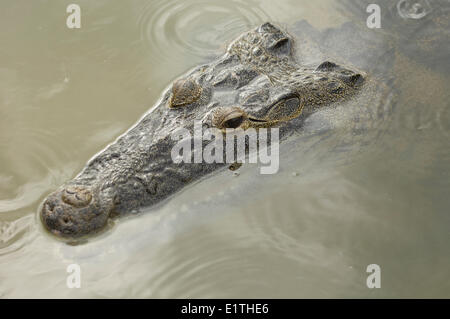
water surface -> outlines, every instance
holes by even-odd
[[[191,297],[247,297],[251,298],[344,297],[450,297],[450,196],[449,16],[450,1],[379,1],[382,11],[382,29],[376,30],[366,28],[366,1],[204,1],[76,1],[82,7],[82,29],[70,30],[65,27],[66,6],[73,1],[7,1],[0,3],[0,267],[0,297]],[[353,100],[325,109],[309,118],[302,129],[280,146],[280,173],[263,177],[256,165],[243,165],[238,177],[225,170],[185,189],[170,200],[139,215],[118,221],[110,231],[82,245],[73,246],[57,241],[43,230],[36,211],[46,195],[80,171],[87,160],[126,130],[157,101],[165,87],[190,68],[219,56],[237,35],[267,21],[275,22],[296,37],[296,54],[301,63],[318,63],[328,59],[352,66],[366,72],[372,84]],[[377,263],[383,272],[381,289],[366,288],[366,266]],[[67,265],[75,263],[82,267],[81,289],[66,288]]]

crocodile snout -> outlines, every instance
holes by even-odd
[[[41,212],[41,218],[46,228],[55,235],[62,237],[71,237],[69,238],[79,237],[99,231],[106,226],[108,218],[112,209],[112,205],[107,202],[102,202],[98,195],[94,193],[91,189],[81,186],[68,186],[49,195],[43,204]]]
[[[87,206],[91,201],[92,197],[92,196],[91,192],[87,189],[78,187],[68,187],[63,190],[62,195],[62,200],[66,203],[73,206],[78,208]]]

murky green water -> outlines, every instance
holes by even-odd
[[[5,1],[0,2],[0,218],[0,297],[333,297],[450,297],[450,118],[449,1],[421,1],[422,11],[412,12],[408,1],[379,1],[382,12],[381,30],[366,28],[366,5],[359,1],[119,1],[77,1],[82,10],[82,28],[70,31],[65,25],[67,5],[75,1]],[[165,87],[175,78],[199,63],[209,61],[224,51],[226,44],[239,34],[268,20],[285,27],[295,37],[299,61],[313,63],[329,59],[350,64],[368,73],[375,86],[353,100],[314,114],[297,134],[281,145],[279,174],[264,177],[254,165],[243,165],[237,178],[226,170],[184,190],[170,201],[139,216],[120,220],[112,230],[83,245],[71,246],[55,240],[42,229],[36,210],[46,195],[79,172],[87,160],[131,126],[157,100]],[[370,289],[366,287],[366,266],[377,263],[381,268],[381,289]],[[81,266],[81,289],[68,289],[66,266],[75,263]]]

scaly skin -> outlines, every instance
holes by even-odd
[[[42,206],[41,218],[46,228],[56,235],[67,238],[75,238],[94,233],[104,228],[109,218],[135,211],[159,202],[188,184],[226,165],[219,163],[174,163],[171,158],[171,149],[178,142],[171,139],[171,134],[181,127],[193,132],[194,120],[201,120],[204,128],[213,127],[220,128],[279,127],[282,134],[302,122],[297,120],[310,114],[318,107],[342,100],[356,92],[363,82],[363,76],[328,61],[313,67],[299,65],[294,61],[291,37],[270,23],[266,23],[242,35],[232,42],[223,56],[213,62],[196,68],[178,80],[164,93],[162,98],[137,124],[88,162],[80,174],[47,197]]]

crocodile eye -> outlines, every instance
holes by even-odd
[[[245,112],[238,108],[235,107],[231,108],[221,108],[215,111],[213,115],[213,125],[221,129],[230,128],[238,128],[243,123],[247,116]]]
[[[243,115],[239,115],[239,116],[228,119],[223,122],[223,127],[228,128],[235,128],[239,127],[242,123],[244,119]]]

